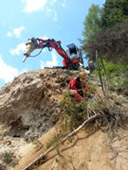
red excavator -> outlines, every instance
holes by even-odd
[[[27,57],[35,57],[40,54],[45,47],[47,47],[49,51],[51,51],[53,47],[57,52],[63,59],[63,66],[61,67],[52,67],[54,68],[58,68],[74,70],[79,70],[79,69],[87,74],[93,73],[92,72],[93,70],[97,70],[98,71],[101,84],[104,95],[107,96],[108,80],[106,73],[106,72],[102,57],[98,55],[98,53],[96,50],[96,58],[97,68],[95,68],[95,66],[93,62],[92,61],[88,61],[88,66],[85,68],[84,69],[82,54],[82,49],[80,49],[74,44],[70,44],[66,46],[68,47],[66,51],[61,47],[61,41],[56,41],[53,39],[49,39],[45,40],[38,38],[30,38],[26,44],[26,50],[24,54],[25,56],[23,60],[23,62],[25,61]],[[41,49],[41,50],[37,55],[31,56],[31,53],[36,49]]]
[[[80,66],[83,66],[82,49],[80,49],[74,44],[73,43],[66,46],[68,47],[66,51],[61,47],[61,41],[56,41],[53,39],[48,39],[44,40],[39,38],[30,38],[26,44],[26,50],[24,54],[25,58],[24,56],[23,62],[25,61],[27,57],[35,57],[40,54],[45,47],[47,47],[49,51],[51,51],[53,47],[57,52],[63,59],[63,66],[61,67],[53,67],[56,68],[69,69],[74,70],[78,70]],[[31,56],[31,53],[36,49],[41,49],[41,50],[37,55]]]

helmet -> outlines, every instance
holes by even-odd
[[[89,62],[88,60],[88,65],[92,65],[93,63],[93,61],[91,59]]]
[[[86,75],[84,72],[80,72],[79,75],[80,78],[85,79]]]

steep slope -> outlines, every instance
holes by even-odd
[[[59,123],[53,128],[43,136],[39,139],[35,146],[30,147],[30,149],[15,168],[15,170],[23,169],[26,170],[30,169],[45,170],[45,169],[52,170],[50,169],[57,170],[61,170],[66,169],[70,170],[74,169],[83,170],[93,170],[97,169],[102,170],[127,170],[128,164],[127,158],[128,156],[128,132],[127,128],[122,128],[117,126],[113,132],[111,132],[111,128],[107,129],[99,126],[98,124],[94,126],[93,122],[88,126],[87,126],[72,137],[63,143],[55,146],[54,150],[53,150],[44,156],[41,157],[39,156],[47,151],[47,144],[52,141],[50,140],[60,132],[61,128],[61,123]],[[117,114],[120,110],[123,117],[123,113],[127,115],[126,117],[127,119],[123,121],[124,125],[128,123],[128,106],[124,105],[123,107],[118,106],[113,110],[111,109],[113,116],[115,111]],[[29,167],[28,165],[40,157],[40,159],[36,163]],[[121,95],[118,99],[118,101],[125,100],[123,101],[127,102]],[[110,104],[111,99],[107,99],[108,103],[105,99],[106,105]],[[104,107],[106,106],[101,106]]]
[[[23,74],[16,78],[15,79],[10,85],[6,85],[1,89],[0,96],[0,108],[1,118],[0,122],[2,123],[6,123],[12,127],[13,128],[9,130],[10,135],[17,137],[28,136],[30,137],[28,133],[28,128],[30,133],[32,132],[36,136],[37,131],[42,133],[48,130],[50,123],[52,127],[53,123],[54,125],[54,119],[53,117],[58,114],[58,105],[63,93],[64,89],[65,88],[62,88],[67,86],[66,81],[69,81],[68,74],[64,73],[62,73],[62,71],[43,70],[41,71],[33,71],[26,73]],[[26,133],[27,130],[27,135]]]
[[[32,71],[24,73],[17,77],[10,83],[4,85],[0,90],[0,118],[1,116],[0,123],[0,143],[1,147],[0,148],[1,160],[10,154],[10,150],[17,155],[25,154],[19,149],[27,146],[26,142],[32,141],[40,137],[50,129],[58,120],[58,115],[60,114],[59,103],[62,97],[62,94],[66,88],[69,80],[70,75],[65,72],[61,70],[55,70],[45,69],[43,70]]]
[[[24,73],[17,77],[10,83],[4,85],[0,90],[0,166],[0,170],[13,170],[31,169],[46,170],[44,169],[53,170],[62,170],[66,169],[70,170],[74,169],[79,170],[93,170],[97,169],[102,170],[127,170],[128,164],[127,158],[128,156],[128,132],[127,128],[128,118],[128,102],[126,98],[122,96],[112,92],[109,98],[104,98],[100,87],[98,87],[93,81],[89,80],[88,86],[91,82],[92,90],[95,85],[96,91],[88,96],[88,101],[86,101],[92,112],[98,114],[98,118],[91,122],[77,133],[61,144],[57,144],[54,149],[45,156],[40,158],[34,165],[29,168],[28,165],[36,159],[43,153],[47,151],[49,143],[53,141],[51,140],[62,131],[62,121],[61,116],[65,120],[64,110],[60,106],[60,102],[63,98],[63,96],[67,90],[68,84],[71,78],[76,74],[69,71],[50,69],[42,69],[44,70],[31,71],[27,73]],[[87,112],[84,119],[91,115]],[[67,134],[62,134],[64,138]]]
[[[48,170],[52,169],[59,170],[67,169],[70,170],[74,169],[83,170],[90,169],[88,170],[99,169],[107,169],[111,170],[112,168],[112,164],[111,166],[109,158],[111,155],[111,150],[109,146],[109,144],[106,139],[108,137],[104,133],[100,131],[96,131],[92,133],[88,134],[84,132],[86,131],[80,131],[72,140],[72,142],[68,140],[66,143],[59,147],[59,154],[56,149],[47,155],[48,160],[47,162],[42,164],[43,160],[41,161],[40,162],[38,166],[35,166],[35,169],[42,170],[48,169]],[[55,134],[55,129],[51,129],[53,130],[48,134],[39,140],[42,144],[42,148],[37,153],[36,149],[31,147],[31,149],[25,157],[21,159],[21,161],[18,166],[16,166],[15,170],[22,169],[32,161],[35,155],[37,156],[38,155],[42,153],[46,150],[45,145],[50,139],[51,135]],[[30,169],[34,169],[34,165],[33,167],[30,167]]]

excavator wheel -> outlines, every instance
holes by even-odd
[[[76,63],[71,66],[73,70],[79,70],[80,64],[78,63]]]

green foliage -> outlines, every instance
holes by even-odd
[[[13,159],[14,153],[10,151],[7,151],[2,154],[3,160],[5,163],[10,163]]]
[[[83,90],[83,91],[85,98],[88,98],[90,96],[94,96],[96,91],[96,86],[95,86],[92,84],[88,84],[88,90]]]
[[[17,159],[13,160],[11,163],[11,167],[14,167],[18,164],[19,160]]]
[[[98,5],[94,5],[94,3],[89,10],[89,12],[85,19],[84,24],[84,29],[83,33],[84,39],[82,42],[84,44],[86,44],[87,40],[93,39],[92,38],[92,37],[96,32],[100,31],[100,19],[102,11],[101,7],[100,9]]]
[[[88,54],[88,56],[95,56],[95,52],[98,51],[98,55],[99,53],[102,57],[106,58],[106,60],[115,62],[116,63],[122,63],[126,65],[128,62],[128,44],[127,40],[128,34],[128,23],[121,23],[123,24],[118,24],[113,27],[113,30],[109,29],[106,30],[101,32],[97,32],[93,37],[93,40],[89,40],[84,48]]]
[[[14,167],[17,165],[19,160],[18,160],[14,154],[15,153],[9,150],[4,152],[1,154],[1,157],[4,163],[8,164],[9,166]]]
[[[128,65],[124,65],[117,63],[116,64],[112,62],[108,62],[103,59],[103,61],[105,68],[109,84],[109,89],[114,90],[112,91],[117,91],[117,93],[127,95],[128,97]],[[97,66],[95,72],[93,72],[91,76],[95,77],[95,79],[99,79],[98,68]],[[103,80],[104,78],[104,71],[102,66],[99,68],[102,70],[100,70]],[[92,92],[94,93],[95,92],[92,88]],[[99,65],[101,64],[100,62]]]
[[[128,73],[127,69],[128,71],[128,66],[125,66],[121,64],[115,64],[111,62],[106,62],[104,59],[104,63],[106,70],[109,81],[109,86],[111,90],[114,90],[118,92],[119,93],[125,94],[128,95]]]
[[[61,138],[61,134],[57,134],[55,135],[46,143],[46,147],[49,148],[53,146],[53,147],[57,148],[59,145],[60,140]]]
[[[123,82],[122,80],[121,86],[120,90],[119,88],[120,92],[121,92],[125,95],[127,95],[128,97],[128,78],[126,78],[126,80],[125,78]]]
[[[66,98],[67,98],[71,95],[67,92],[65,92],[63,98],[63,99],[60,103],[61,108],[63,108],[64,107],[66,102]]]
[[[87,101],[78,102],[76,99],[68,94],[65,94],[63,99],[61,103],[61,106],[64,111],[64,123],[62,127],[63,131],[71,131],[82,123],[85,119],[87,115],[86,112],[87,114]],[[85,95],[87,95],[86,93]]]
[[[102,28],[106,29],[109,28],[113,28],[114,25],[118,23],[120,23],[127,22],[128,20],[128,4],[127,0],[106,0],[105,4],[104,5],[102,16],[101,18]]]
[[[99,53],[99,54],[105,57],[110,61],[118,61],[123,63],[124,65],[128,60],[128,54],[127,39],[126,41],[128,34],[128,4],[127,0],[106,0],[106,1],[103,8],[100,8],[96,5],[92,5],[92,6],[89,10],[89,12],[84,22],[84,29],[83,34],[84,38],[81,42],[86,53],[86,57],[90,59],[94,59],[96,49]]]
[[[119,74],[125,71],[125,67],[121,64],[115,64],[111,62],[105,62],[105,61],[104,59],[104,63],[108,77],[111,78],[111,77],[121,75]]]

